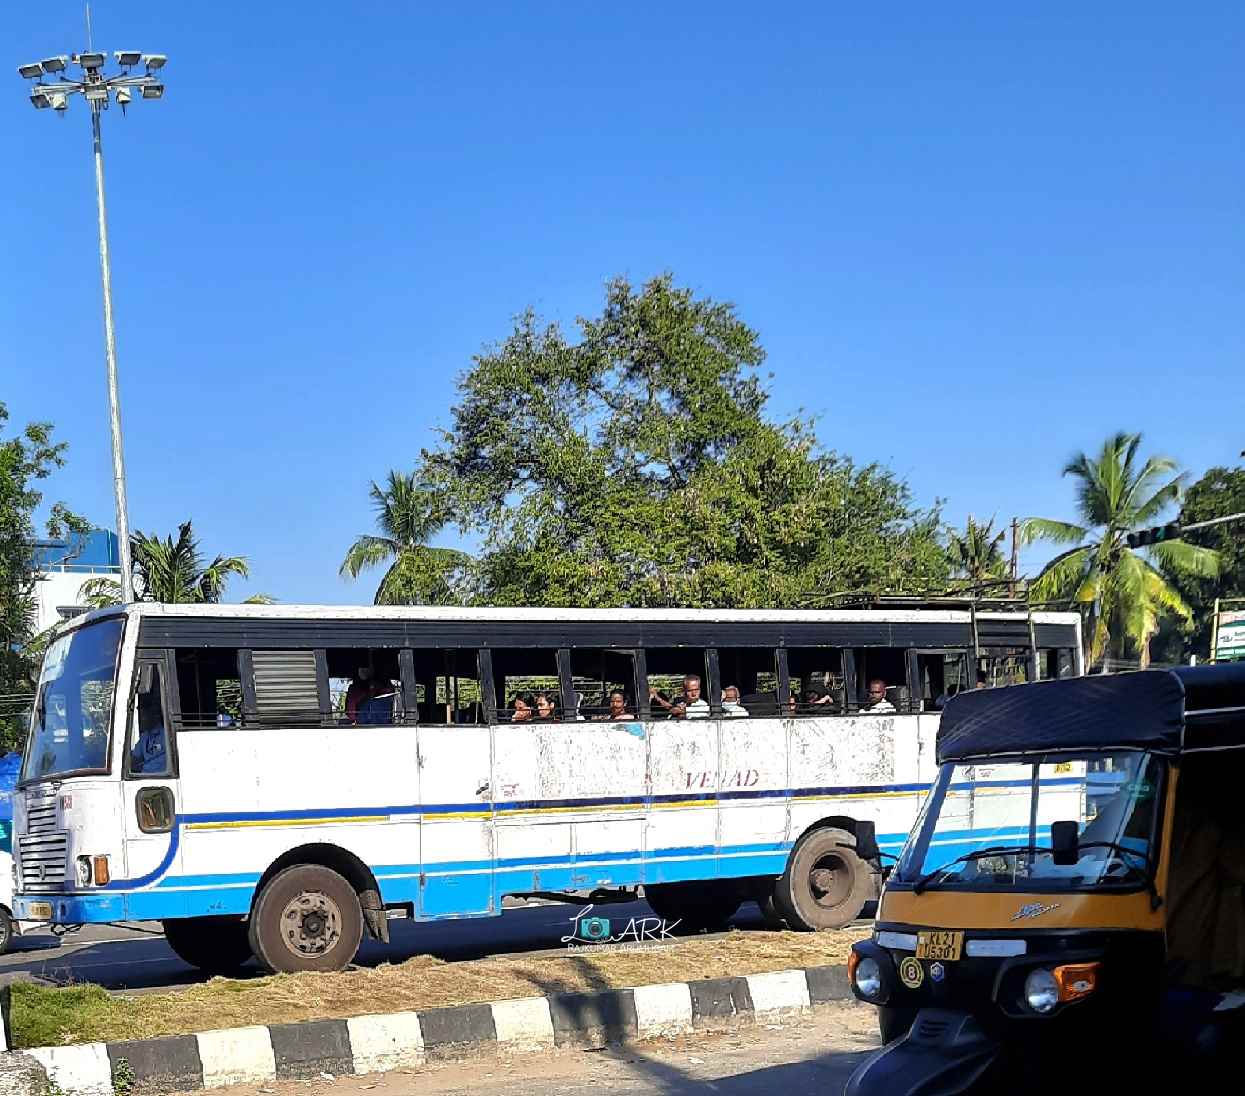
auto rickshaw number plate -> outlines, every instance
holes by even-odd
[[[960,960],[963,951],[964,931],[925,931],[918,934],[916,958],[934,960],[945,962]]]

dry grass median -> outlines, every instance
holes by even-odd
[[[27,1047],[142,1038],[248,1025],[347,1017],[370,1013],[406,1011],[493,1000],[747,974],[844,962],[852,942],[866,934],[861,930],[812,934],[739,930],[723,936],[682,938],[647,950],[585,946],[563,954],[498,958],[449,963],[423,955],[403,962],[330,974],[283,975],[243,980],[218,979],[173,992],[137,995],[113,994],[89,983],[56,988],[20,983],[13,985],[12,1029],[16,1046]]]

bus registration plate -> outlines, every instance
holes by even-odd
[[[916,958],[943,961],[955,961],[961,958],[963,947],[964,933],[960,931],[927,931],[918,933]]]
[[[53,915],[53,908],[52,903],[37,901],[29,904],[29,912],[31,919],[38,920],[42,919],[51,920]]]

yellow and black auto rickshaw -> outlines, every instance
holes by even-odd
[[[1245,1089],[1245,770],[1245,663],[1055,681],[962,694],[947,705],[937,739],[938,778],[882,894],[872,939],[855,944],[848,969],[855,996],[878,1007],[884,1046],[861,1065],[846,1088],[850,1096],[1040,1091],[1087,1091],[1090,1080],[1155,1092],[1161,1076],[1193,1082],[1231,1065],[1229,1092]]]

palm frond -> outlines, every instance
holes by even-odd
[[[1213,579],[1219,576],[1221,564],[1220,554],[1213,549],[1198,546],[1182,540],[1173,540],[1150,546],[1149,553],[1169,573],[1182,574],[1200,578]]]
[[[1020,526],[1020,536],[1023,544],[1028,545],[1040,540],[1054,543],[1073,544],[1082,542],[1090,535],[1087,528],[1071,523],[1036,517],[1022,519]]]
[[[1092,565],[1094,546],[1081,546],[1060,554],[1048,563],[1031,585],[1030,589],[1033,600],[1043,603],[1078,600],[1078,592],[1085,579],[1088,569]]]
[[[378,566],[399,556],[401,552],[401,546],[392,539],[368,535],[360,535],[349,549],[339,569],[339,574],[343,577],[357,578],[362,571]]]
[[[120,583],[112,578],[98,577],[85,581],[80,588],[79,597],[88,608],[95,609],[118,605],[122,604],[122,592]]]

